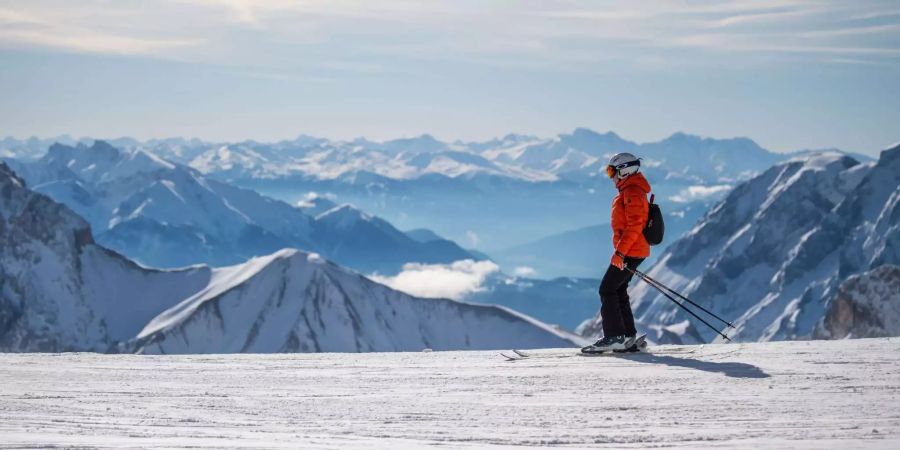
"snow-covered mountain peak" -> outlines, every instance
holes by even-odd
[[[219,147],[201,154],[190,161],[189,165],[203,173],[211,173],[217,171],[227,171],[237,168],[252,170],[258,168],[268,162],[268,159],[259,153],[249,148],[238,146],[233,146],[223,145]]]
[[[116,160],[119,156],[121,152],[116,148],[105,141],[101,140],[96,140],[90,146],[80,143],[74,146],[66,144],[54,143],[48,150],[47,155],[49,158],[70,160],[87,159]]]
[[[818,196],[822,196],[830,202],[832,208],[856,185],[847,185],[839,174],[859,164],[855,159],[839,153],[831,152],[811,154],[805,157],[792,159],[772,168],[779,172],[772,184],[768,186],[768,200],[760,206],[760,214],[764,213],[770,206],[780,200],[791,201],[806,199],[813,200]],[[781,194],[787,193],[793,189],[802,191],[803,195],[797,194],[789,197]]]
[[[0,168],[0,284],[3,292],[0,296],[0,351],[60,351],[65,350],[108,351],[114,342],[132,337],[153,316],[196,288],[196,283],[204,277],[203,270],[193,269],[162,272],[144,269],[95,244],[88,223],[68,208],[39,193],[26,189],[3,164]]]
[[[444,299],[418,299],[381,285],[359,274],[325,261],[316,254],[293,250],[283,250],[265,257],[254,258],[243,264],[214,270],[207,286],[179,304],[160,314],[143,329],[134,343],[134,348],[141,353],[300,352],[326,351],[414,351],[429,348],[437,349],[494,348],[506,338],[495,335],[495,327],[499,326],[514,334],[516,340],[554,342],[571,345],[571,336],[553,329],[533,319],[498,307],[471,305]]]
[[[699,136],[687,133],[681,131],[677,131],[672,134],[661,141],[661,142],[666,143],[678,145],[683,145],[693,143],[697,143],[702,142],[703,138]]]
[[[137,336],[140,339],[157,332],[164,331],[178,322],[185,320],[206,302],[217,297],[230,290],[235,288],[261,273],[274,267],[279,264],[288,264],[292,266],[291,276],[305,276],[312,255],[293,249],[283,249],[269,255],[252,258],[244,263],[232,266],[212,269],[209,283],[205,288],[151,320]],[[284,270],[282,266],[274,270]]]
[[[317,216],[338,206],[335,202],[328,198],[315,193],[309,193],[302,199],[296,202],[296,206],[312,217]]]
[[[791,158],[784,163],[789,164],[800,164],[804,170],[843,170],[843,168],[837,167],[836,164],[846,166],[845,160],[855,161],[854,159],[839,151],[825,150],[823,151],[812,151],[802,155]]]
[[[540,139],[535,136],[522,134],[510,133],[500,138],[499,142],[506,145],[515,144],[537,140]]]
[[[3,187],[5,191],[7,189],[12,189],[5,186],[10,185],[14,187],[22,188],[26,188],[26,184],[24,180],[17,175],[6,163],[0,161],[0,187]]]
[[[325,223],[336,229],[348,229],[360,222],[371,222],[373,217],[350,204],[341,204],[330,209],[316,216],[315,220],[321,223]]]
[[[571,134],[571,137],[578,140],[587,139],[597,140],[602,139],[613,141],[622,139],[619,135],[612,131],[608,131],[604,133],[600,133],[591,129],[582,127],[576,127]]]
[[[894,164],[898,160],[900,160],[900,143],[898,143],[884,150],[880,154],[879,161],[886,164]]]
[[[159,157],[152,153],[142,149],[120,150],[114,147],[105,141],[97,140],[90,147],[80,144],[73,146],[54,144],[40,161],[49,172],[35,176],[40,180],[58,178],[56,174],[61,171],[70,171],[74,177],[94,183],[100,183],[129,178],[139,174],[150,174],[162,170],[173,170],[176,165]]]
[[[0,233],[10,240],[0,245],[15,255],[20,245],[26,245],[28,241],[34,240],[60,254],[67,254],[74,248],[93,243],[90,226],[87,222],[68,208],[28,189],[24,180],[21,178],[4,163],[0,162]]]
[[[375,148],[383,151],[388,154],[395,155],[404,152],[427,153],[448,150],[449,146],[445,143],[436,139],[431,134],[423,134],[416,137],[390,140],[376,145]]]

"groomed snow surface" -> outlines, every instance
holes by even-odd
[[[534,350],[531,360],[507,361],[493,351],[398,353],[166,356],[75,354],[0,354],[0,447],[190,447],[415,448],[438,445],[445,448],[546,446],[590,447],[767,448],[900,448],[900,338],[886,339],[658,347],[657,355],[581,357],[572,349]]]

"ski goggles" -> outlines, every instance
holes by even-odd
[[[625,163],[613,166],[614,165],[608,165],[606,169],[607,176],[611,179],[614,178],[618,171],[618,170],[637,165],[641,165],[640,164],[639,160],[629,162]]]

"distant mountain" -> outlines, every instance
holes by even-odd
[[[839,285],[850,276],[900,261],[900,146],[882,152],[876,164],[862,164],[847,156],[837,153],[810,154],[775,166],[733,190],[681,239],[670,246],[648,273],[653,277],[735,323],[734,338],[744,341],[808,338],[825,315]],[[644,283],[638,283],[632,296],[638,318],[648,324],[671,326],[687,322],[688,316]],[[715,337],[712,331],[693,324],[681,327],[683,340],[690,340],[692,335],[706,341]],[[584,331],[595,334],[599,322],[596,318]]]
[[[605,177],[605,164],[613,153],[629,150],[644,158],[644,169],[661,204],[670,212],[689,206],[694,218],[739,181],[748,179],[788,156],[766,151],[748,139],[718,140],[678,134],[657,143],[640,144],[624,139],[612,132],[600,133],[582,128],[547,139],[515,135],[480,143],[441,143],[430,136],[380,143],[363,140],[348,142],[322,142],[297,148],[287,144],[228,145],[229,151],[247,153],[246,162],[232,155],[227,166],[198,164],[202,159],[186,162],[215,178],[226,180],[294,203],[308,192],[327,192],[375,213],[401,228],[428,228],[455,241],[462,242],[494,255],[564,231],[593,226],[606,220],[606,205],[614,193],[612,183]],[[582,262],[573,267],[580,272],[562,273],[567,269],[546,259],[529,264],[545,275],[586,275]],[[523,258],[498,258],[509,272]]]
[[[164,353],[371,351],[482,349],[573,346],[573,338],[526,316],[498,307],[471,305],[443,299],[422,299],[399,293],[312,254],[287,249],[240,265],[218,269],[201,266],[178,270],[160,271],[143,268],[93,242],[89,224],[68,208],[26,188],[26,184],[6,164],[0,164],[0,351],[78,351]]]
[[[122,151],[102,141],[95,141],[91,147],[53,145],[44,157],[32,162],[11,162],[38,191],[68,205],[91,222],[99,242],[150,266],[173,267],[199,263],[218,265],[234,264],[255,256],[268,254],[287,246],[317,251],[343,264],[365,271],[394,272],[407,262],[445,262],[474,257],[451,242],[424,245],[409,238],[385,221],[349,207],[343,208],[345,220],[353,222],[352,226],[345,226],[331,214],[313,218],[304,209],[208,178],[195,169],[165,160],[145,150]],[[353,248],[347,246],[364,241],[369,245]]]
[[[425,242],[416,241],[383,220],[369,215],[349,205],[340,205],[315,217],[316,227],[311,237],[318,249],[337,262],[347,264],[366,272],[383,272],[394,273],[400,271],[404,264],[412,262],[432,264],[450,262],[467,259],[479,259],[452,242],[444,239]]]
[[[732,183],[750,178],[776,164],[788,158],[784,155],[771,152],[762,148],[752,140],[745,138],[719,139],[706,138],[682,133],[677,133],[659,142],[644,144],[637,149],[637,153],[648,160],[653,167],[677,174],[683,177],[696,180],[702,184],[711,184]]]
[[[82,142],[93,141],[90,139],[76,139],[66,135],[61,135],[53,138],[43,138],[33,137],[26,139],[19,140],[12,137],[7,137],[0,140],[0,158],[14,158],[22,160],[33,160],[42,157],[47,151],[49,147],[55,143],[67,145],[75,145]]]
[[[504,306],[566,330],[574,330],[584,319],[595,313],[600,304],[598,293],[599,280],[594,278],[584,278],[562,277],[546,280],[517,276],[505,275],[501,273],[488,278],[481,289],[465,296],[464,301]]]
[[[315,194],[310,194],[305,198],[297,202],[296,206],[301,209],[308,215],[315,217],[340,205],[327,198],[319,196]]]
[[[655,167],[676,177],[706,183],[719,183],[748,178],[775,163],[787,159],[786,155],[769,152],[747,138],[713,139],[678,133],[658,142],[640,144],[624,139],[612,132],[600,133],[582,127],[548,139],[518,135],[482,142],[442,142],[429,135],[378,142],[361,139],[350,141],[334,141],[306,136],[290,141],[263,143],[253,141],[218,143],[178,138],[141,142],[128,138],[118,138],[112,143],[121,148],[146,150],[174,162],[189,165],[206,174],[225,179],[273,179],[300,175],[322,180],[340,178],[359,171],[367,171],[392,179],[413,179],[429,174],[439,174],[450,177],[480,173],[537,181],[549,181],[597,176],[611,154],[628,150],[645,158],[647,167]],[[35,139],[23,142],[7,137],[0,145],[8,153],[7,157],[38,154],[55,141]],[[60,137],[59,143],[74,145],[76,141],[68,137]]]
[[[644,158],[643,168],[664,211],[691,211],[683,220],[696,217],[738,183],[759,174],[773,164],[790,159],[790,155],[769,152],[747,138],[713,139],[677,133],[657,143],[636,143],[611,132],[599,133],[583,127],[549,138],[513,134],[483,142],[443,142],[429,135],[378,142],[361,138],[350,141],[336,141],[306,136],[278,142],[206,142],[179,138],[141,142],[124,138],[116,140],[129,151],[146,151],[171,162],[197,169],[205,178],[253,190],[291,204],[305,201],[310,192],[328,196],[335,204],[353,204],[401,229],[428,228],[449,239],[490,254],[502,253],[560,233],[597,225],[607,220],[609,199],[615,194],[612,184],[604,174],[609,155],[628,150]],[[572,268],[581,272],[561,273],[567,268],[545,258],[532,264],[544,276],[586,274],[587,266],[580,262]],[[521,258],[499,258],[507,272],[522,264]],[[330,208],[318,208],[307,213],[313,217]]]
[[[543,278],[551,278],[568,276],[594,278],[601,277],[605,271],[612,253],[612,231],[609,223],[585,227],[556,234],[519,246],[491,252],[491,258],[504,267],[531,267],[538,271],[537,275]],[[708,206],[700,202],[684,206],[676,203],[667,203],[666,208],[678,208],[665,211],[666,238],[662,247],[654,248],[650,258],[644,264],[648,266],[656,260],[666,243],[675,241],[684,233],[692,228],[695,223],[706,211]]]
[[[432,231],[427,229],[415,229],[413,230],[409,230],[405,232],[406,235],[415,240],[422,243],[444,239]]]

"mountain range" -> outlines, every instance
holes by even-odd
[[[365,272],[395,273],[407,262],[443,263],[464,259],[480,259],[451,242],[443,239],[425,243],[416,241],[383,220],[369,215],[349,205],[336,205],[313,216],[306,213],[304,209],[208,178],[193,168],[168,161],[150,152],[142,150],[120,150],[103,141],[96,141],[90,146],[53,144],[44,156],[36,160],[8,162],[34,189],[70,207],[89,221],[100,243],[146,265],[167,268],[203,263],[217,266],[234,264],[287,247],[300,248],[320,253],[333,260]]]
[[[471,317],[464,303],[402,295],[327,260],[367,273],[398,274],[411,263],[424,265],[490,258],[442,237],[447,229],[473,247],[496,247],[491,256],[515,277],[497,271],[464,298],[471,302],[501,304],[569,329],[597,309],[596,278],[605,266],[611,247],[604,222],[613,188],[602,172],[605,149],[632,151],[646,157],[643,167],[667,215],[668,236],[648,274],[735,322],[734,338],[745,341],[891,334],[892,305],[884,296],[896,282],[890,268],[898,263],[899,146],[885,151],[873,162],[836,151],[803,151],[792,155],[772,154],[746,139],[716,140],[678,134],[658,143],[636,144],[608,134],[581,129],[550,139],[513,135],[483,143],[443,143],[429,136],[377,143],[361,139],[342,143],[307,136],[280,143],[211,144],[199,140],[115,141],[72,140],[38,151],[48,140],[0,141],[8,180],[0,194],[9,194],[4,220],[3,278],[0,282],[0,347],[12,349],[175,352],[289,351],[454,348],[473,336],[498,342],[490,333],[447,334],[433,328],[449,317]],[[638,319],[657,342],[706,342],[716,337],[646,285],[637,282],[633,298]],[[425,302],[397,314],[429,331],[393,333],[394,294]],[[571,344],[574,338],[526,318],[521,319]],[[582,324],[583,335],[597,334],[599,317]],[[475,320],[463,318],[458,326],[478,328]],[[25,183],[71,210],[25,188]],[[361,296],[374,303],[358,305]]]
[[[530,267],[541,277],[597,276],[596,261],[606,259],[611,250],[606,234],[591,241],[600,244],[587,246],[567,237],[592,228],[602,232],[614,188],[603,172],[610,154],[628,150],[644,158],[643,169],[667,215],[672,243],[677,232],[686,230],[736,183],[749,178],[792,156],[768,151],[747,138],[713,139],[678,133],[658,142],[638,144],[612,132],[598,133],[583,127],[549,138],[513,134],[483,142],[443,142],[429,135],[378,142],[361,138],[344,142],[308,136],[274,143],[251,141],[227,143],[178,138],[140,141],[126,137],[108,141],[125,153],[146,152],[180,167],[193,169],[206,179],[254,190],[264,195],[296,205],[312,194],[329,197],[339,204],[353,204],[365,212],[381,217],[398,229],[429,229],[469,249],[477,249],[493,256],[510,273],[520,266]],[[0,155],[24,161],[38,159],[40,145],[50,145],[52,140],[30,139],[21,142],[8,138],[0,142]],[[60,138],[70,146],[79,143],[90,146],[91,139]],[[189,229],[168,230],[181,235],[185,246],[191,237]],[[541,244],[549,240],[559,245],[552,251]],[[563,263],[556,254],[572,255]],[[271,237],[253,235],[262,242]],[[199,243],[194,245],[198,252],[205,250]],[[130,239],[137,234],[122,231]]]
[[[404,233],[386,221],[346,204],[341,205],[324,196],[308,196],[294,206],[209,178],[192,168],[168,161],[143,149],[121,150],[103,141],[95,141],[89,146],[83,143],[72,146],[55,144],[41,158],[9,161],[35,189],[68,206],[90,221],[97,242],[146,266],[174,268],[195,264],[232,265],[288,247],[301,248],[319,253],[333,261],[368,274],[392,275],[402,270],[406,264],[445,264],[465,260],[487,260],[487,255],[467,250],[427,229],[419,229]],[[568,329],[574,329],[594,308],[596,301],[592,280],[535,280],[498,273],[492,276],[482,291],[463,300],[515,307]],[[523,304],[524,296],[532,300]]]
[[[199,265],[175,270],[146,269],[94,242],[89,223],[67,207],[27,188],[26,182],[4,164],[0,165],[0,351],[78,351],[163,353],[371,351],[482,349],[518,346],[553,347],[573,345],[575,338],[520,314],[498,307],[466,304],[450,300],[415,298],[378,284],[361,275],[334,264],[313,253],[284,250],[234,266],[217,268]]]

